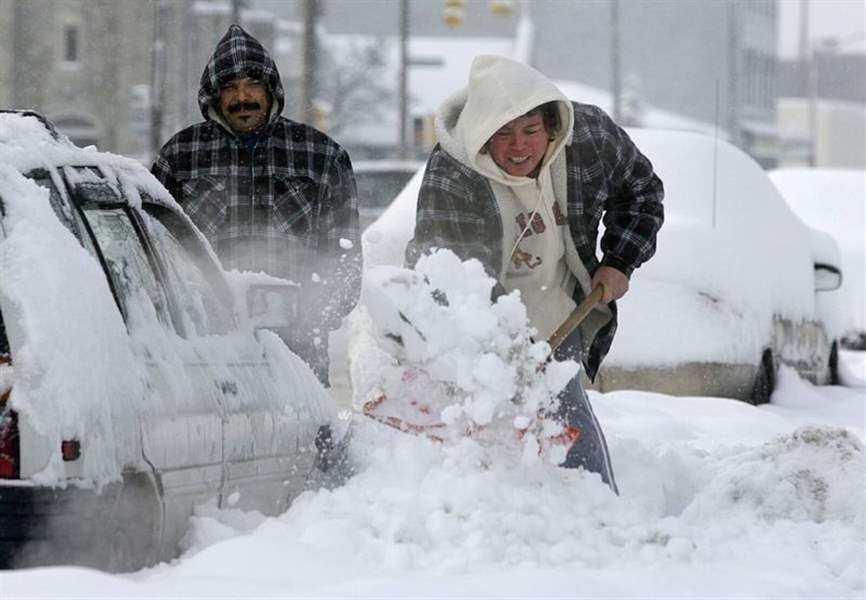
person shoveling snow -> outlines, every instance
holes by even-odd
[[[529,324],[537,331],[537,339],[547,339],[595,288],[602,288],[601,304],[556,350],[553,358],[583,363],[588,377],[593,380],[617,330],[614,301],[626,294],[630,274],[654,254],[656,235],[663,222],[663,186],[648,160],[625,133],[600,108],[572,102],[548,79],[529,66],[496,56],[478,56],[472,63],[468,87],[446,100],[436,113],[437,145],[431,153],[419,193],[415,234],[406,251],[407,266],[420,266],[422,258],[439,247],[453,251],[461,260],[478,259],[478,270],[492,278],[493,299],[516,289],[527,311]],[[597,472],[616,491],[616,486],[603,434],[579,378],[574,373],[559,393],[558,419],[579,433],[564,461],[564,467],[582,467]],[[538,366],[537,358],[522,364],[504,361],[516,369]],[[595,255],[601,219],[606,227],[600,241],[601,260]],[[497,376],[492,384],[504,385],[511,379]],[[471,362],[454,368],[473,369],[482,365]]]
[[[573,360],[550,357],[550,348],[546,342],[535,342],[519,292],[490,299],[495,282],[476,259],[463,262],[451,251],[441,250],[420,259],[415,270],[381,266],[367,271],[361,299],[371,317],[382,359],[373,371],[377,374],[364,397],[363,412],[374,419],[404,431],[421,434],[438,441],[460,441],[467,436],[501,453],[507,445],[519,448],[525,463],[541,459],[569,467],[583,467],[598,474],[616,491],[603,434],[579,381],[579,365]]]

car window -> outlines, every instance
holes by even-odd
[[[362,171],[354,173],[357,186],[359,207],[366,208],[386,208],[402,189],[415,172],[392,171]]]
[[[46,188],[49,192],[49,202],[54,212],[66,228],[73,232],[74,235],[80,239],[87,236],[82,236],[74,216],[74,212],[63,200],[54,182],[48,174],[43,170],[39,170],[30,174],[30,176],[35,183],[41,187]]]
[[[223,334],[229,331],[234,322],[232,310],[225,300],[225,294],[216,288],[202,267],[201,260],[196,258],[186,245],[159,219],[152,213],[159,212],[151,208],[148,212],[147,218],[154,248],[164,263],[168,283],[178,302],[185,330],[200,335]]]
[[[155,274],[139,235],[125,207],[107,207],[89,203],[83,207],[83,215],[100,249],[129,327],[146,326],[156,321],[166,328],[170,328],[170,316],[166,295]]]

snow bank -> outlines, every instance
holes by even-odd
[[[501,454],[492,461],[472,439],[456,445],[441,445],[370,422],[356,426],[352,457],[361,471],[341,488],[304,493],[283,517],[262,520],[255,529],[256,515],[243,520],[235,511],[209,512],[196,518],[188,540],[195,553],[180,581],[192,571],[203,577],[224,560],[250,571],[258,585],[279,576],[282,594],[341,596],[352,590],[363,595],[460,596],[513,595],[555,597],[783,596],[787,597],[856,596],[864,590],[863,445],[855,436],[836,429],[815,426],[799,429],[754,407],[728,400],[680,399],[658,395],[620,393],[592,398],[607,413],[623,401],[632,419],[603,421],[613,440],[611,449],[618,468],[632,462],[639,474],[620,479],[624,495],[615,498],[597,476],[540,463],[528,466]],[[703,439],[702,422],[720,434],[715,442]],[[295,567],[280,577],[275,555]],[[169,572],[158,568],[148,583],[157,586]],[[260,559],[243,559],[253,547],[259,548]],[[679,408],[687,402],[693,409],[678,417]],[[658,502],[658,489],[664,489],[668,502]]]

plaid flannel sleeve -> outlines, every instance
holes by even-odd
[[[177,181],[174,176],[174,171],[167,157],[167,145],[160,152],[157,156],[151,168],[151,172],[156,178],[167,190],[175,200],[179,202],[180,198]]]
[[[420,189],[417,206],[415,233],[406,250],[406,264],[412,268],[420,257],[437,248],[451,249],[462,261],[474,258],[480,261],[491,276],[496,279],[501,268],[500,244],[495,242],[493,233],[495,216],[483,209],[489,204],[477,197],[485,193],[460,173],[452,170],[434,155],[429,163]]]
[[[601,150],[602,158],[606,163],[610,193],[606,202],[603,221],[606,228],[600,244],[603,255],[602,264],[617,268],[628,276],[645,261],[652,257],[656,249],[656,236],[664,220],[663,200],[664,192],[662,181],[654,172],[651,162],[639,150],[626,132],[605,115],[604,132]]]

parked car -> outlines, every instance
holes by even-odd
[[[359,212],[361,230],[365,229],[381,215],[403,188],[408,181],[423,164],[419,161],[405,160],[369,160],[352,163],[358,190]]]
[[[793,214],[758,163],[730,144],[702,135],[680,131],[636,130],[629,132],[664,181],[666,221],[659,235],[657,255],[633,274],[629,293],[619,303],[619,329],[614,344],[593,386],[598,390],[637,389],[679,395],[707,395],[737,398],[757,403],[768,401],[780,364],[788,364],[813,382],[833,382],[837,349],[840,275],[838,248],[830,235],[808,228]],[[420,172],[363,236],[366,268],[403,262],[403,254],[414,229],[416,201],[421,182]]]
[[[844,336],[841,341],[842,346],[854,350],[866,350],[866,225],[866,171],[850,169],[797,168],[788,168],[770,171],[769,176],[795,213],[808,225],[831,234],[839,244],[844,275],[840,292],[843,299]]]
[[[74,146],[37,113],[0,111],[0,567],[64,563],[124,571],[174,557],[195,505],[206,502],[277,515],[304,488],[319,462],[317,448],[336,417],[333,403],[308,367],[266,328],[267,302],[291,292],[289,285],[260,274],[224,273],[206,240],[162,186],[136,161]],[[241,309],[248,304],[257,320]]]

